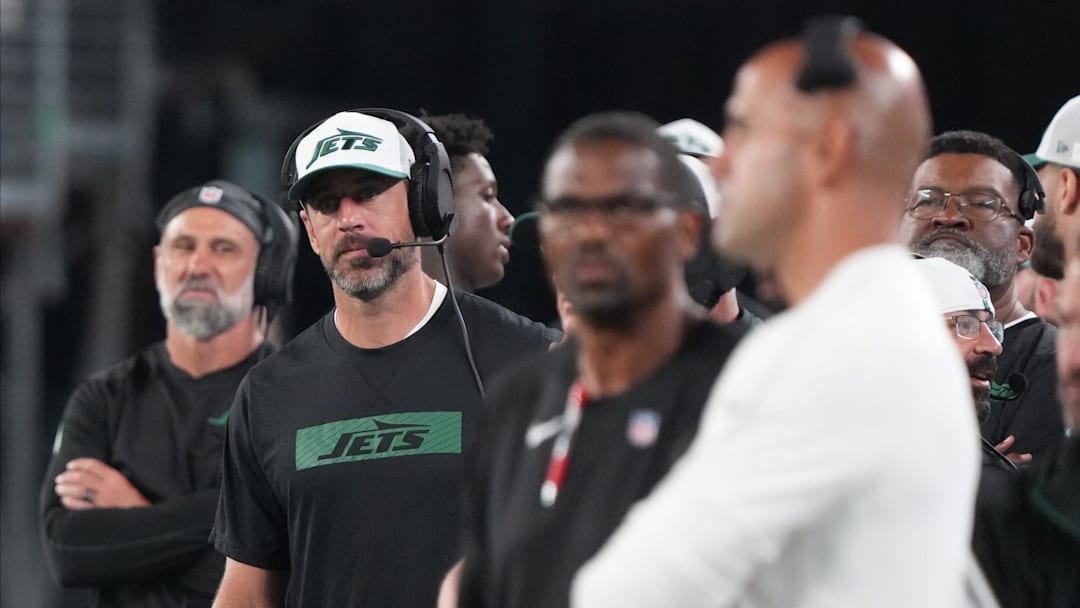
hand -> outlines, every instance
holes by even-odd
[[[1026,464],[1031,462],[1033,456],[1029,453],[1009,454],[1009,451],[1015,443],[1015,436],[1009,435],[1001,442],[995,446],[995,449],[1002,454],[1011,462],[1016,465]]]
[[[55,491],[64,506],[70,509],[79,510],[94,508],[126,508],[147,506],[151,504],[130,482],[127,478],[116,469],[97,459],[91,458],[77,458],[68,462],[65,471],[55,478]]]
[[[464,563],[463,559],[457,562],[446,575],[441,583],[437,599],[437,608],[456,608],[459,604],[459,593]]]

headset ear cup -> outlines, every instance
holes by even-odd
[[[408,205],[411,224],[416,237],[426,237],[431,236],[431,231],[428,226],[424,212],[425,188],[427,177],[427,167],[418,159],[414,165],[408,189]]]
[[[261,204],[266,228],[260,239],[260,250],[256,265],[254,280],[254,304],[269,307],[288,303],[291,299],[292,283],[295,267],[299,237],[299,228],[295,219],[277,204],[270,200],[252,193]]]
[[[454,200],[454,190],[451,165],[442,143],[432,144],[437,150],[439,156],[442,160],[437,167],[437,173],[432,177],[430,168],[427,177],[433,181],[430,185],[432,190],[431,197],[434,217],[433,221],[437,222],[438,228],[434,237],[439,238],[450,233],[454,224],[455,211]]]
[[[1032,219],[1036,213],[1045,213],[1045,192],[1038,175],[1034,168],[1016,152],[1010,151],[1015,160],[1024,170],[1023,188],[1018,198],[1018,209],[1021,216],[1028,220]]]
[[[409,210],[413,228],[417,237],[440,238],[448,233],[453,221],[453,188],[449,158],[442,143],[438,141],[429,125],[413,115],[396,110],[381,108],[358,108],[350,111],[371,115],[394,123],[413,150],[415,158],[409,188]]]

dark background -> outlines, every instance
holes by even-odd
[[[1080,92],[1080,64],[1077,60],[1078,10],[1063,3],[979,2],[922,2],[853,8],[849,3],[805,3],[781,0],[716,2],[672,1],[652,3],[602,1],[403,3],[375,5],[339,0],[318,0],[269,9],[262,2],[236,1],[193,7],[186,3],[168,3],[159,10],[161,61],[169,69],[182,71],[224,64],[246,66],[260,93],[284,101],[292,110],[292,126],[275,134],[282,151],[301,128],[340,109],[369,106],[393,107],[407,111],[463,112],[484,118],[497,134],[490,159],[500,181],[500,199],[515,214],[526,211],[537,188],[539,167],[554,136],[574,119],[596,110],[629,109],[643,112],[665,122],[688,115],[721,130],[723,105],[736,69],[753,51],[774,38],[797,34],[807,15],[852,11],[873,30],[900,43],[922,67],[932,102],[936,131],[965,127],[993,133],[1022,152],[1033,151],[1048,120],[1065,99]],[[549,321],[554,313],[535,252],[514,249],[506,280],[483,294],[538,320]],[[196,154],[168,139],[170,150],[159,150],[154,185],[157,204],[181,188],[215,175],[211,154]],[[329,302],[327,282],[304,243],[297,283],[297,302],[286,333],[294,333],[318,316]]]
[[[153,2],[157,63],[153,155],[148,206],[155,210],[176,192],[208,179],[226,177],[269,196],[280,195],[276,182],[280,159],[293,137],[311,123],[341,109],[370,106],[436,113],[461,112],[484,118],[497,136],[489,157],[500,182],[500,198],[513,214],[524,212],[537,188],[540,164],[555,136],[574,119],[597,110],[626,109],[644,112],[663,122],[690,116],[721,131],[723,106],[736,68],[764,43],[797,33],[808,15],[843,12],[858,15],[870,29],[896,41],[916,59],[927,81],[936,132],[963,127],[995,134],[1022,153],[1033,151],[1051,117],[1067,98],[1080,94],[1080,10],[1078,2],[961,1],[870,3],[781,0],[550,1],[368,2],[340,0],[270,3],[251,0],[187,1]],[[82,378],[74,362],[87,347],[78,328],[90,321],[83,297],[95,278],[87,258],[72,255],[67,262],[68,290],[45,309],[44,375],[46,388],[42,444],[48,445],[68,394]],[[543,322],[555,315],[535,251],[514,249],[506,279],[482,294]],[[164,336],[153,285],[150,249],[158,237],[150,225],[136,231],[138,261],[129,281],[134,310],[129,353]],[[284,315],[287,338],[325,312],[330,302],[328,280],[303,240],[294,307]],[[65,217],[66,237],[77,245],[88,238],[79,228],[94,211],[93,195],[72,191]],[[18,562],[39,583],[45,568],[37,554]],[[0,594],[5,607],[12,596],[6,587]],[[30,501],[37,487],[24,489]]]

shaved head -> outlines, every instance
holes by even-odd
[[[903,197],[907,190],[914,170],[924,158],[932,133],[929,105],[920,72],[909,55],[890,41],[870,33],[861,33],[847,47],[856,64],[856,82],[851,88],[823,89],[806,94],[794,87],[797,71],[804,61],[806,52],[801,40],[789,39],[776,43],[759,52],[747,65],[773,74],[788,103],[796,104],[805,110],[799,117],[811,134],[831,119],[851,123],[855,146],[852,156],[852,176],[867,181],[883,180]]]
[[[927,151],[932,129],[928,102],[921,75],[912,58],[890,41],[871,33],[858,33],[846,46],[855,66],[854,83],[843,87],[822,87],[808,93],[797,88],[796,81],[806,53],[802,40],[790,39],[771,44],[753,56],[737,73],[734,90],[726,105],[725,151],[717,167],[723,202],[714,231],[714,244],[723,251],[763,268],[775,268],[783,285],[786,263],[820,250],[817,272],[827,270],[827,256],[837,259],[861,247],[896,240],[911,177]]]

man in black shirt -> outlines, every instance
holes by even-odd
[[[1072,608],[1080,604],[1080,495],[1080,349],[1080,276],[1068,274],[1061,284],[1056,303],[1060,326],[1057,355],[1060,395],[1067,434],[1057,440],[1045,458],[1010,479],[1011,483],[997,485],[992,507],[978,512],[975,522],[975,550],[1001,608]]]
[[[545,260],[555,281],[575,310],[576,328],[570,343],[501,375],[490,394],[491,418],[480,443],[469,457],[470,532],[459,599],[462,606],[566,606],[572,575],[603,543],[633,503],[645,496],[687,447],[696,432],[703,404],[724,362],[746,328],[741,324],[715,325],[688,294],[682,268],[695,252],[707,220],[688,192],[701,192],[694,177],[678,158],[676,149],[656,132],[656,124],[642,115],[613,113],[593,115],[580,120],[561,136],[549,157],[543,180],[543,201],[539,206],[539,227]]]
[[[1004,351],[998,360],[998,370],[993,380],[991,413],[981,424],[982,435],[1017,463],[1026,463],[1054,446],[1063,431],[1056,397],[1055,344],[1057,329],[1024,308],[1017,298],[1015,277],[1018,266],[1030,257],[1034,242],[1032,230],[1023,223],[1042,207],[1042,189],[1034,172],[1018,154],[990,135],[968,131],[952,131],[933,137],[929,154],[915,173],[901,231],[914,252],[927,257],[943,257],[967,269],[989,289],[998,318],[1005,326]]]
[[[385,109],[340,112],[301,134],[286,157],[283,175],[291,199],[298,201],[309,241],[331,279],[336,308],[247,375],[230,412],[221,499],[213,534],[214,545],[227,556],[226,571],[215,605],[225,606],[433,606],[441,575],[461,556],[462,516],[458,500],[463,469],[463,447],[478,442],[475,426],[482,406],[482,381],[516,357],[546,350],[560,335],[475,295],[455,292],[423,273],[416,247],[393,248],[393,243],[414,243],[417,237],[443,238],[451,225],[453,193],[447,178],[448,160],[428,127],[414,117]]]
[[[226,181],[214,181],[178,194],[163,208],[157,219],[163,235],[154,250],[156,284],[166,322],[166,339],[89,378],[74,392],[66,408],[41,493],[45,550],[55,577],[66,586],[95,586],[98,606],[209,606],[223,570],[223,558],[206,541],[213,521],[221,478],[221,453],[228,409],[243,374],[274,350],[264,340],[268,310],[285,301],[295,259],[297,228],[278,206]]]

